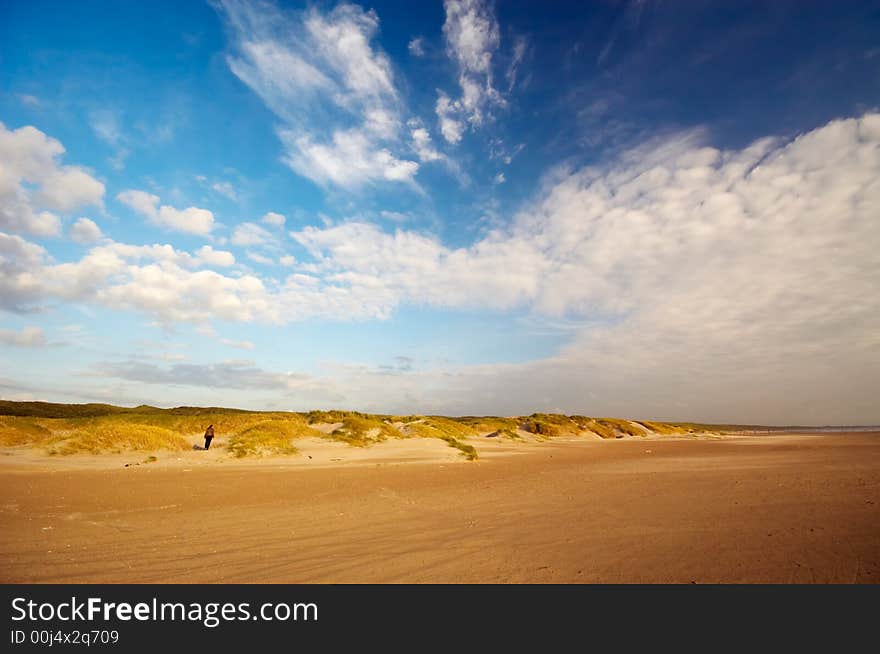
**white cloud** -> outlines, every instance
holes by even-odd
[[[55,212],[65,214],[83,206],[101,206],[105,186],[80,167],[58,164],[65,150],[61,143],[30,126],[10,131],[0,122],[0,229],[39,236],[57,236],[61,229],[61,219]]]
[[[274,212],[268,212],[261,218],[261,222],[269,225],[275,227],[284,227],[286,219],[284,215]]]
[[[295,257],[291,255],[285,255],[279,258],[279,264],[284,266],[293,267],[297,262]]]
[[[527,48],[527,40],[523,37],[518,37],[515,41],[511,59],[505,74],[508,84],[507,92],[510,93],[516,84],[518,70],[525,56]]]
[[[82,244],[88,244],[96,242],[103,236],[101,230],[95,222],[87,218],[81,217],[68,229],[68,234],[73,241]]]
[[[412,130],[411,133],[414,148],[421,162],[439,161],[444,158],[433,146],[431,137],[428,131],[422,126]]]
[[[284,160],[292,169],[320,184],[330,183],[346,188],[353,189],[366,183],[379,180],[392,181],[411,181],[420,167],[417,162],[397,158],[387,149],[377,149],[372,141],[359,130],[340,131],[333,134],[331,143],[320,143],[312,141],[308,135],[282,130],[280,134],[283,142],[289,146],[289,154]]]
[[[880,271],[875,245],[880,241],[880,114],[856,119],[835,121],[788,143],[766,138],[740,151],[720,151],[702,144],[706,136],[693,132],[638,148],[605,168],[588,168],[560,177],[534,206],[520,214],[508,229],[493,233],[465,250],[450,250],[434,240],[409,232],[385,233],[372,226],[352,224],[301,232],[297,238],[319,258],[322,282],[359,290],[359,295],[371,297],[380,316],[398,302],[422,302],[443,306],[529,307],[539,315],[583,317],[596,326],[585,327],[557,357],[521,366],[459,369],[444,409],[464,412],[486,407],[488,388],[494,395],[494,412],[545,401],[522,393],[514,381],[525,376],[554,389],[553,405],[581,411],[586,396],[608,413],[628,414],[627,406],[639,406],[649,416],[735,420],[745,410],[766,420],[791,420],[812,415],[877,421],[867,390],[880,384],[880,344],[876,331],[880,310],[875,287]],[[785,387],[787,393],[772,392],[773,403],[763,401],[769,389]]]
[[[11,235],[0,232],[0,283],[0,308],[10,311],[21,312],[29,310],[34,304],[42,299],[42,289],[39,275],[41,268],[48,256],[43,247],[30,243],[15,235]]]
[[[202,247],[193,254],[177,250],[169,245],[151,245],[139,246],[110,242],[94,247],[79,261],[56,264],[51,262],[45,250],[16,236],[0,233],[0,308],[15,312],[25,312],[41,308],[48,300],[63,300],[77,302],[93,302],[117,309],[126,308],[143,311],[166,323],[178,321],[198,322],[215,310],[233,320],[249,320],[257,312],[264,320],[273,321],[273,311],[262,302],[263,283],[247,275],[232,279],[207,270],[194,270],[204,266],[225,267],[233,265],[235,260],[231,253],[215,250],[208,246]],[[240,298],[252,293],[253,304],[246,307]]]
[[[115,149],[115,154],[108,159],[112,167],[116,170],[122,170],[129,151],[126,145],[127,140],[121,128],[117,114],[109,109],[102,109],[91,113],[89,119],[90,126],[96,135],[103,141]]]
[[[205,245],[200,248],[196,251],[194,260],[196,265],[206,265],[220,267],[229,267],[235,265],[235,258],[233,254],[227,251],[213,249],[211,246]]]
[[[114,112],[107,110],[94,111],[90,116],[90,125],[97,136],[109,145],[116,146],[120,144],[123,139],[122,133],[117,116]]]
[[[403,158],[396,150],[400,148],[401,102],[395,83],[390,59],[373,42],[379,28],[379,19],[375,13],[344,2],[325,14],[315,7],[300,12],[282,11],[273,4],[231,0],[219,2],[231,30],[236,54],[227,60],[234,74],[254,91],[281,120],[280,135],[286,149],[284,160],[295,172],[321,185],[332,185],[350,189],[372,183],[410,181],[418,169],[418,163]]]
[[[438,117],[440,130],[443,136],[448,143],[456,144],[460,142],[463,136],[466,125],[455,117],[459,114],[459,110],[446,94],[439,92],[435,110]]]
[[[880,385],[880,297],[877,293],[880,195],[880,114],[835,121],[788,142],[769,137],[737,151],[709,147],[705,132],[689,132],[648,143],[605,164],[559,174],[546,182],[545,191],[503,228],[493,230],[468,247],[451,248],[429,235],[402,229],[389,233],[372,224],[351,222],[291,232],[313,257],[281,281],[192,270],[187,255],[167,246],[99,246],[75,263],[52,264],[43,249],[16,236],[0,235],[0,297],[5,308],[23,312],[51,299],[92,302],[119,309],[137,309],[165,322],[220,320],[286,322],[316,317],[341,320],[389,317],[400,304],[527,311],[536,322],[546,317],[584,322],[565,347],[552,357],[522,365],[461,367],[406,380],[413,396],[430,387],[443,410],[508,412],[515,405],[583,411],[586,400],[601,413],[631,414],[624,403],[637,406],[644,417],[733,420],[747,412],[761,421],[849,416],[852,421],[878,419],[873,389]],[[384,401],[396,387],[367,390],[358,391]],[[552,399],[530,389],[553,387]],[[525,391],[517,380],[533,379]]]
[[[38,107],[42,105],[40,99],[34,95],[28,94],[19,93],[18,96],[19,100],[24,104],[31,107]]]
[[[272,234],[265,229],[254,223],[246,222],[236,226],[230,241],[233,245],[245,247],[250,246],[267,244],[275,240]]]
[[[53,171],[41,180],[41,189],[33,196],[38,204],[65,213],[79,207],[91,205],[99,205],[104,193],[104,185],[79,168],[66,166]]]
[[[250,350],[254,350],[255,346],[252,342],[245,340],[238,341],[229,339],[221,339],[220,342],[224,345],[235,348],[239,349]]]
[[[252,361],[228,361],[208,365],[180,363],[165,367],[139,361],[125,361],[123,362],[105,362],[94,367],[94,373],[104,376],[109,376],[137,382],[175,386],[195,386],[211,388],[248,389],[265,389],[282,390],[295,388],[304,381],[308,380],[308,376],[296,373],[276,373],[257,368]]]
[[[497,184],[502,184],[506,182],[506,178],[503,172],[499,172],[494,178],[494,182]]]
[[[214,217],[211,211],[195,207],[190,207],[181,210],[168,205],[161,205],[159,196],[138,190],[127,190],[117,194],[117,199],[145,217],[152,223],[158,226],[177,231],[206,236],[210,234],[214,226]]]
[[[264,255],[249,250],[245,253],[247,258],[256,263],[264,265],[273,265],[274,261],[270,258]]]
[[[0,328],[0,344],[21,347],[43,347],[46,343],[46,339],[42,328],[34,326],[24,327],[21,331]]]
[[[406,213],[384,210],[380,212],[380,216],[385,219],[395,222],[399,223],[403,223],[409,221],[412,217]]]
[[[487,3],[482,0],[445,0],[444,5],[446,16],[443,31],[449,56],[456,60],[463,72],[476,75],[480,74],[486,77],[489,84],[491,83],[491,60],[500,43],[500,30],[496,19]]]
[[[483,0],[445,0],[444,4],[446,15],[443,31],[448,56],[457,64],[461,97],[452,101],[447,94],[439,91],[436,109],[441,131],[447,141],[454,144],[460,142],[467,122],[474,128],[481,126],[491,105],[505,105],[505,100],[493,86],[492,59],[500,44],[500,29],[490,6]]]
[[[410,54],[416,57],[423,57],[425,53],[424,46],[424,37],[414,37],[409,41],[408,46],[408,50]]]
[[[127,205],[138,213],[155,221],[158,220],[158,208],[160,200],[159,196],[144,191],[134,190],[129,190],[121,192],[117,195],[117,199]]]
[[[211,185],[211,187],[214,191],[232,200],[236,200],[237,196],[236,190],[230,182],[217,182]]]

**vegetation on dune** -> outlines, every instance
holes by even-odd
[[[637,422],[649,431],[664,435],[675,435],[690,431],[692,430],[684,429],[676,425],[675,425],[650,421],[639,421]]]
[[[451,446],[461,451],[466,460],[473,461],[478,459],[478,453],[475,447],[449,436],[442,435],[440,438],[445,441]]]
[[[341,426],[334,430],[329,436],[335,440],[340,440],[352,445],[360,447],[383,441],[389,438],[401,437],[400,433],[385,419],[364,414],[349,414],[343,417]]]
[[[354,415],[359,415],[354,412],[331,410],[327,411],[323,410],[316,410],[307,412],[305,415],[308,424],[318,424],[322,423],[331,424],[343,422],[345,418]]]
[[[604,426],[617,431],[619,434],[634,436],[644,436],[646,432],[629,421],[615,418],[601,418],[596,420],[597,423]]]
[[[190,443],[179,434],[164,427],[142,424],[134,424],[116,417],[106,417],[75,420],[66,420],[53,429],[51,439],[44,443],[49,449],[50,453],[64,454],[87,453],[97,454],[104,452],[175,450],[189,449]]]
[[[621,438],[623,434],[619,434],[613,427],[603,422],[593,419],[587,419],[585,425],[585,429],[589,430],[604,439],[610,439]]]
[[[308,427],[303,420],[279,419],[261,421],[232,435],[227,444],[227,448],[235,457],[240,458],[248,456],[261,456],[278,454],[289,455],[297,453],[297,449],[292,442],[295,438],[306,436],[321,436],[322,434]]]
[[[421,423],[434,429],[447,436],[455,438],[467,438],[479,436],[479,432],[471,426],[463,422],[450,418],[438,416],[431,416],[423,419]]]
[[[469,461],[476,460],[478,456],[477,449],[459,439],[478,435],[477,431],[468,425],[448,418],[438,417],[426,417],[405,425],[407,435],[424,438],[435,438],[443,440],[449,445],[461,451],[463,456]]]
[[[7,446],[15,446],[39,444],[50,440],[53,432],[32,418],[12,416],[0,416],[0,445]]]
[[[479,434],[495,434],[516,439],[521,439],[517,432],[521,421],[516,418],[494,417],[484,417],[465,417],[454,419],[458,422],[467,425]]]
[[[540,439],[547,439],[559,436],[561,432],[558,426],[551,423],[529,417],[523,424],[521,428],[525,431]]]
[[[528,417],[522,425],[522,429],[541,439],[554,438],[552,437],[578,435],[589,428],[587,425],[591,419],[578,416],[568,416],[560,414],[553,414],[535,413]]]
[[[593,418],[589,416],[536,413],[523,417],[468,416],[464,417],[378,415],[338,410],[312,411],[307,413],[250,411],[212,407],[181,407],[167,409],[145,406],[130,408],[101,404],[68,405],[43,402],[17,402],[0,400],[0,446],[39,446],[54,454],[172,450],[189,449],[202,435],[207,425],[213,424],[218,435],[227,439],[227,448],[236,457],[296,453],[293,439],[309,436],[341,441],[354,446],[364,447],[391,438],[437,438],[460,450],[467,459],[477,459],[477,449],[463,441],[484,435],[494,435],[518,440],[523,429],[539,440],[562,436],[575,436],[590,431],[608,440],[628,436],[694,434],[752,429],[756,426],[716,425],[646,421],[633,422],[616,418]],[[331,434],[325,434],[309,426],[323,424],[339,425]]]

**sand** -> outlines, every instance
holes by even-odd
[[[144,455],[47,457],[10,450],[0,457],[0,582],[299,582],[703,583],[736,582],[875,583],[880,580],[880,433],[747,436],[717,440],[635,439],[597,442],[574,439],[520,444],[493,438],[477,443],[482,459],[468,463],[439,441],[415,439],[362,449],[316,439],[301,445],[302,456],[251,461],[228,460],[221,450],[160,455],[156,463],[142,463]]]

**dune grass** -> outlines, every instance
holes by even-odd
[[[362,414],[349,414],[342,417],[342,425],[328,435],[332,439],[342,441],[354,446],[361,447],[380,442],[390,438],[400,438],[401,434],[388,422],[387,418]]]
[[[670,424],[650,421],[638,421],[638,424],[640,424],[650,431],[663,435],[679,435],[685,433],[689,433],[691,430]]]
[[[473,417],[469,416],[455,419],[459,423],[464,424],[470,427],[478,434],[494,434],[508,438],[522,440],[517,432],[521,422],[518,418],[494,417],[487,416]]]
[[[0,445],[9,446],[36,445],[51,440],[52,431],[43,425],[36,419],[28,417],[8,416],[0,416]]]
[[[227,444],[227,448],[237,459],[249,456],[285,455],[295,455],[298,451],[292,441],[297,438],[308,436],[323,436],[320,432],[310,428],[303,419],[275,419],[259,422],[245,428],[230,437]]]
[[[757,427],[753,425],[711,425],[646,421],[633,422],[617,418],[595,418],[587,416],[539,413],[518,417],[470,416],[463,417],[379,415],[337,410],[312,411],[307,413],[250,411],[212,407],[179,407],[170,409],[142,406],[130,408],[101,404],[70,405],[41,402],[17,402],[0,400],[0,447],[28,446],[42,448],[53,454],[93,453],[133,451],[178,451],[190,448],[193,441],[200,438],[209,424],[213,424],[216,434],[226,438],[228,451],[236,457],[296,453],[294,439],[306,436],[314,436],[363,447],[389,439],[418,437],[437,438],[460,450],[467,459],[477,459],[477,450],[465,440],[488,434],[519,440],[522,429],[538,440],[592,432],[606,439],[653,434],[670,436],[743,430]],[[309,426],[323,423],[340,425],[331,433],[325,434]]]
[[[117,453],[128,451],[186,450],[190,448],[189,442],[178,433],[166,428],[154,425],[131,423],[114,415],[109,417],[66,420],[53,431],[51,439],[45,443],[50,454],[69,454],[84,453],[97,454],[106,452]]]
[[[460,439],[478,435],[477,431],[467,424],[443,417],[425,417],[405,425],[404,429],[408,435],[423,438],[436,438],[444,441],[450,446],[458,449],[467,460],[472,461],[478,459],[478,452],[473,446],[465,443]]]

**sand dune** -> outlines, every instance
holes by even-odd
[[[875,582],[880,580],[880,433],[741,437],[719,441],[679,440],[552,441],[532,444],[490,439],[480,443],[481,460],[468,463],[441,442],[428,439],[399,440],[361,449],[319,440],[303,443],[298,457],[234,461],[213,452],[184,451],[176,458],[124,468],[125,455],[38,458],[23,454],[0,457],[0,582],[653,582]]]

